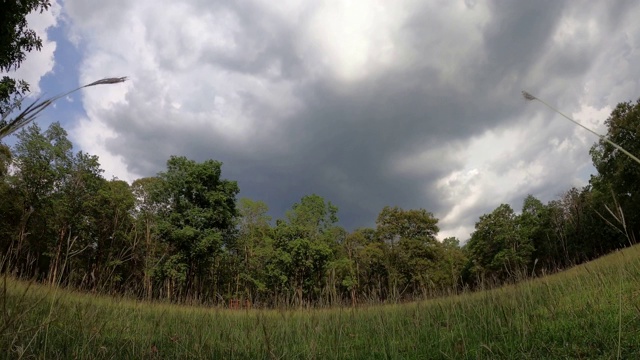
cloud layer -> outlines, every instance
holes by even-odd
[[[268,202],[276,217],[303,195],[317,193],[338,205],[343,227],[371,226],[384,205],[428,209],[441,219],[442,236],[454,235],[466,240],[478,216],[505,202],[519,209],[523,198],[530,193],[546,201],[572,186],[584,184],[591,169],[588,149],[596,139],[537,104],[524,102],[519,92],[525,88],[602,132],[605,118],[616,103],[638,98],[640,27],[635,19],[640,6],[629,0],[586,5],[568,1],[382,1],[245,1],[232,3],[220,1],[114,1],[97,4],[79,0],[66,0],[63,10],[84,54],[79,76],[83,83],[107,76],[130,76],[129,84],[84,92],[83,103],[87,116],[76,123],[72,135],[81,148],[100,157],[107,174],[130,180],[159,172],[172,153],[200,160],[211,158],[224,161],[223,175],[240,183],[241,195]]]

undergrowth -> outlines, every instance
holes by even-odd
[[[2,322],[0,326],[0,358],[71,359],[188,359],[192,358],[233,359],[528,359],[554,358],[625,359],[640,358],[640,247],[635,246],[558,274],[486,291],[406,304],[349,308],[290,310],[234,310],[142,302],[73,292],[4,278],[0,300]]]

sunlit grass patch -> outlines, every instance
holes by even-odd
[[[409,359],[440,358],[444,359],[547,358],[618,358],[640,358],[640,248],[633,247],[558,274],[486,291],[413,303],[353,308],[286,310],[234,310],[144,302],[78,293],[7,279],[2,304],[6,318],[19,317],[19,323],[3,330],[0,340],[4,358],[30,357],[41,358],[172,358],[278,359],[285,358],[351,359]]]

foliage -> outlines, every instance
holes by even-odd
[[[468,245],[469,257],[473,264],[474,270],[481,278],[492,278],[501,281],[522,274],[526,274],[531,254],[534,249],[529,238],[521,230],[518,225],[518,218],[510,206],[506,204],[501,204],[490,214],[481,216],[469,241]]]
[[[222,305],[234,299],[258,307],[320,306],[407,301],[521,280],[555,271],[633,244],[638,228],[634,164],[603,142],[591,149],[598,172],[588,187],[571,189],[546,204],[529,194],[524,200],[520,214],[504,203],[479,219],[470,240],[461,247],[458,238],[438,239],[438,219],[426,210],[384,206],[376,220],[376,227],[347,231],[338,225],[338,207],[316,194],[304,196],[273,223],[266,202],[235,198],[240,191],[236,182],[222,178],[221,163],[212,159],[200,162],[172,155],[164,172],[129,183],[116,179],[104,180],[97,156],[75,151],[63,128],[56,122],[44,131],[34,124],[22,130],[14,147],[0,146],[0,270],[13,276],[98,292],[125,294],[140,298]],[[627,130],[637,125],[636,105],[621,104],[608,121],[611,138],[634,150],[636,133]]]
[[[167,171],[158,175],[162,182],[158,189],[161,208],[161,217],[158,226],[159,236],[169,245],[165,272],[171,281],[170,288],[176,287],[181,297],[189,297],[194,290],[203,291],[207,273],[215,263],[217,257],[221,255],[224,246],[231,238],[236,214],[235,197],[239,190],[236,182],[220,179],[222,163],[211,160],[200,163],[181,157],[172,156],[167,163]]]
[[[50,6],[49,0],[22,0],[20,1],[4,1],[2,6],[3,10],[0,13],[0,72],[7,72],[18,69],[26,57],[26,53],[30,52],[34,50],[40,51],[42,47],[42,41],[37,35],[34,30],[28,28],[26,16],[33,11],[46,11]],[[12,109],[15,103],[19,101],[20,97],[29,91],[29,84],[22,80],[12,78],[8,76],[3,76],[0,80],[0,115],[3,115]],[[0,120],[0,129],[4,125]]]
[[[619,221],[615,221],[620,228],[624,226],[629,237],[636,239],[640,233],[640,186],[638,180],[640,176],[640,164],[603,139],[591,148],[592,161],[598,173],[590,182],[594,189],[607,196],[607,203],[612,211],[619,207],[624,210],[624,225]],[[606,138],[618,144],[633,154],[640,154],[640,144],[638,140],[640,136],[640,99],[634,103],[626,102],[618,104],[606,121],[607,129]]]

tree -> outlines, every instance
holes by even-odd
[[[79,284],[85,276],[93,272],[91,268],[92,258],[89,250],[101,245],[100,252],[105,252],[104,245],[99,243],[97,236],[100,232],[92,225],[95,221],[92,205],[98,195],[101,188],[105,183],[97,156],[87,154],[81,151],[74,155],[70,150],[68,159],[60,164],[62,180],[57,184],[57,190],[53,198],[53,213],[50,217],[52,221],[50,226],[58,232],[49,273],[51,283],[64,280],[75,285]],[[105,208],[99,211],[107,211]]]
[[[458,287],[461,283],[462,272],[467,260],[466,256],[460,246],[460,241],[454,237],[448,237],[443,240],[441,244],[441,260],[438,265],[440,272],[440,276],[437,280],[440,290],[453,290]]]
[[[182,157],[172,156],[167,163],[167,171],[158,175],[162,181],[160,193],[163,210],[158,227],[160,236],[170,247],[170,253],[165,264],[165,268],[169,282],[169,294],[177,286],[181,297],[185,299],[203,293],[212,283],[207,283],[207,275],[216,275],[215,260],[221,253],[226,242],[230,241],[233,234],[237,213],[235,197],[239,191],[237,182],[221,179],[221,163],[213,160],[207,160],[201,163]]]
[[[11,163],[12,159],[12,155],[11,150],[8,146],[0,143],[0,180],[4,180],[6,175],[9,173],[9,167]]]
[[[489,277],[499,281],[503,281],[514,277],[519,274],[525,274],[533,251],[533,247],[529,239],[523,236],[518,227],[517,218],[511,207],[507,204],[501,204],[490,214],[482,215],[477,223],[467,246],[469,252],[468,256],[473,265],[473,272],[480,277]]]
[[[520,233],[523,238],[528,240],[533,248],[533,251],[531,256],[532,266],[536,266],[540,269],[551,269],[558,264],[553,260],[558,251],[557,243],[551,235],[551,220],[549,210],[543,203],[532,195],[528,195],[524,200],[521,214],[517,220]]]
[[[20,217],[16,232],[11,236],[13,244],[10,248],[19,276],[32,276],[36,274],[52,283],[64,283],[72,285],[88,284],[87,276],[95,274],[92,268],[103,269],[100,257],[96,258],[94,252],[107,253],[105,239],[117,236],[112,221],[129,216],[126,210],[118,217],[99,220],[101,216],[123,204],[121,198],[107,207],[97,203],[105,183],[97,157],[81,152],[74,154],[66,132],[58,123],[54,123],[43,133],[36,124],[18,133],[18,142],[15,147],[13,162],[15,171],[8,178],[16,199],[20,200]]]
[[[27,27],[26,16],[33,11],[38,11],[42,12],[49,9],[50,5],[50,0],[21,0],[19,1],[5,1],[1,4],[3,9],[0,13],[0,72],[7,72],[18,69],[26,57],[26,53],[35,50],[40,51],[42,47],[42,41],[33,30]],[[29,84],[22,80],[12,78],[4,75],[0,81],[0,116],[11,110],[16,102],[20,100],[20,97],[29,91]],[[0,128],[5,124],[0,121]]]
[[[89,264],[87,269],[91,275],[90,278],[94,281],[91,285],[92,289],[98,288],[108,290],[123,290],[122,287],[127,285],[131,287],[131,282],[125,285],[125,280],[135,274],[135,266],[142,265],[133,261],[140,245],[137,237],[132,236],[133,220],[132,214],[135,203],[135,198],[127,182],[121,180],[113,179],[109,181],[100,181],[96,192],[84,201],[84,206],[87,210],[88,231],[91,235],[90,249],[87,258]]]
[[[424,294],[433,283],[432,279],[434,264],[437,260],[438,243],[436,236],[439,230],[437,224],[438,220],[432,214],[423,209],[413,210],[404,210],[398,207],[388,207],[383,208],[376,221],[377,227],[376,231],[378,239],[389,246],[387,269],[389,276],[388,288],[393,298],[401,297],[403,289],[418,290]]]
[[[266,292],[266,277],[264,269],[269,257],[273,252],[273,242],[271,238],[271,227],[270,225],[271,217],[267,215],[268,207],[263,201],[256,201],[246,198],[241,198],[238,204],[239,218],[239,231],[237,241],[234,248],[237,264],[235,271],[235,292],[237,296],[241,287],[245,297],[253,301],[256,292],[262,293]]]
[[[143,239],[145,245],[137,248],[139,251],[134,254],[134,262],[138,264],[137,271],[142,272],[142,278],[144,289],[143,293],[148,300],[154,295],[153,277],[162,254],[164,252],[158,238],[158,231],[157,227],[162,208],[160,200],[160,187],[162,183],[161,179],[157,177],[146,177],[134,181],[131,186],[132,193],[135,200],[134,207],[135,228],[134,237]]]
[[[304,231],[308,237],[315,238],[330,229],[338,221],[337,214],[338,209],[330,201],[326,203],[322,197],[315,194],[302,197],[300,202],[293,205],[291,210],[287,211],[286,216],[290,224],[300,227],[302,231]]]
[[[362,285],[366,280],[362,278],[362,273],[366,271],[372,264],[363,264],[363,251],[369,242],[375,241],[375,233],[373,229],[358,229],[347,235],[341,245],[340,250],[336,257],[336,259],[331,265],[333,271],[336,276],[335,281],[348,292],[352,305],[357,304],[358,295],[361,291]]]
[[[565,257],[564,264],[576,264],[593,259],[610,251],[625,245],[624,236],[614,227],[608,225],[605,220],[606,210],[602,194],[588,186],[582,189],[573,188],[567,191],[555,205],[558,207],[555,211],[559,210],[562,217],[559,221],[554,221],[555,226],[562,226],[556,232],[562,231],[562,239],[561,243],[565,251]]]
[[[15,234],[18,230],[22,213],[22,200],[20,195],[12,185],[10,181],[9,172],[9,167],[12,161],[12,155],[9,147],[0,143],[0,200],[0,238],[0,272],[5,271],[13,264],[6,263],[10,260],[15,260],[9,258],[13,246],[12,245],[15,240]]]
[[[415,210],[404,210],[398,207],[393,207],[385,206],[376,220],[378,237],[383,241],[393,246],[401,238],[409,239],[414,238],[428,238],[434,240],[439,230],[437,226],[438,219],[432,216],[433,214],[423,209]]]
[[[274,237],[279,268],[283,271],[278,276],[285,276],[290,286],[294,291],[297,304],[301,305],[306,301],[317,300],[321,291],[325,284],[325,272],[329,263],[333,258],[336,242],[335,234],[338,208],[326,201],[320,196],[314,194],[305,196],[286,213],[286,221],[278,221],[274,230]]]
[[[44,134],[36,124],[25,129],[18,134],[18,141],[14,149],[14,162],[16,169],[12,181],[22,200],[20,227],[17,233],[13,250],[15,257],[21,259],[19,274],[24,275],[35,270],[42,274],[48,274],[50,263],[60,241],[56,222],[61,214],[56,214],[55,208],[60,196],[58,191],[68,176],[72,155],[72,146],[66,137],[66,133],[58,123],[53,123]]]
[[[599,174],[592,177],[590,183],[596,191],[609,197],[609,209],[619,208],[624,216],[624,225],[621,218],[615,225],[622,227],[626,226],[629,237],[635,239],[640,235],[640,180],[640,165],[633,159],[625,154],[605,140],[601,139],[598,143],[591,148],[591,155],[594,166]],[[636,103],[628,102],[619,103],[606,121],[607,129],[606,138],[620,146],[636,156],[640,153],[640,98]]]

